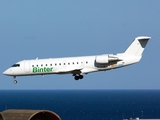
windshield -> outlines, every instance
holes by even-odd
[[[13,64],[12,67],[20,67],[20,64]]]

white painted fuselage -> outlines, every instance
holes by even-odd
[[[124,53],[120,53],[115,55],[111,54],[107,54],[90,56],[73,57],[55,58],[41,59],[25,60],[18,62],[2,73],[9,76],[14,76],[14,78],[16,78],[16,76],[28,76],[37,75],[56,74],[71,74],[76,77],[75,78],[76,80],[81,79],[83,78],[83,74],[87,74],[93,72],[104,71],[118,68],[133,64],[139,62],[142,56],[143,51],[150,37],[146,37],[142,36],[144,37],[137,37]],[[17,81],[15,80],[15,84]]]

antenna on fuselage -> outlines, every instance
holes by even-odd
[[[38,60],[38,57],[35,59]]]

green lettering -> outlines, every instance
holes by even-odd
[[[34,66],[32,72],[35,73],[37,72],[37,68],[35,67]]]
[[[41,72],[39,73],[44,72],[52,72],[53,68],[45,68],[47,67],[41,68],[37,67],[33,67],[32,71],[33,73],[37,73]]]
[[[43,72],[43,68],[41,68],[40,67],[39,72]]]
[[[40,71],[39,67],[36,68],[38,69],[37,72],[41,72]]]
[[[44,67],[43,70],[44,72],[48,72],[46,70],[46,67]]]
[[[50,68],[47,68],[46,71],[49,72],[50,72]]]

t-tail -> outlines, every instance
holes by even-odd
[[[138,56],[142,56],[142,54],[146,46],[148,41],[151,37],[143,36],[142,36],[135,38],[135,39],[132,43],[127,49],[127,50],[123,53],[127,55]]]

